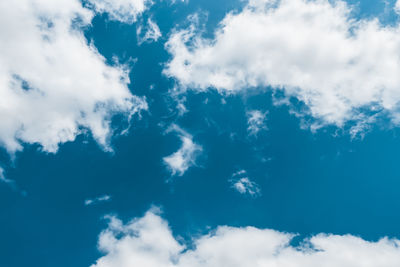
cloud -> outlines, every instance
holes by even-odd
[[[269,112],[264,112],[264,113],[258,110],[252,110],[247,112],[247,119],[248,127],[247,129],[249,133],[249,135],[256,136],[261,130],[265,130],[267,129],[266,122],[266,117],[268,113]]]
[[[20,0],[18,1],[0,1],[0,8],[0,95],[0,144],[11,153],[22,150],[24,143],[39,144],[45,152],[56,152],[60,144],[74,140],[77,135],[89,131],[99,144],[105,149],[109,149],[109,139],[111,135],[110,120],[114,114],[122,114],[129,118],[142,109],[148,109],[145,100],[132,95],[128,88],[129,80],[128,69],[121,65],[108,66],[103,58],[92,44],[88,44],[82,32],[83,27],[89,26],[94,15],[92,11],[83,7],[79,0]]]
[[[174,238],[166,222],[154,212],[150,211],[142,218],[133,220],[125,225],[117,217],[108,217],[109,221],[109,227],[101,233],[99,239],[98,246],[101,251],[107,255],[97,260],[97,263],[92,265],[92,267],[125,267],[123,266],[158,267],[169,266],[171,260],[173,255],[178,255],[183,248]]]
[[[12,180],[7,178],[5,174],[5,170],[1,167],[0,168],[0,183],[3,183],[9,186],[13,191],[17,192],[22,196],[24,197],[27,196],[27,192],[19,187],[16,181]]]
[[[348,122],[360,120],[372,113],[379,113],[390,117],[394,124],[400,123],[400,38],[400,27],[398,23],[393,26],[382,26],[377,19],[355,19],[351,16],[352,8],[342,1],[314,0],[251,0],[242,10],[229,13],[220,23],[212,39],[202,37],[202,30],[195,23],[189,28],[175,31],[170,37],[166,47],[172,57],[164,71],[165,75],[175,78],[183,89],[188,88],[199,90],[214,88],[222,93],[236,93],[250,88],[269,87],[275,90],[284,90],[287,97],[295,97],[305,103],[308,108],[304,114],[314,116],[316,125],[334,125],[342,127]]]
[[[103,195],[98,197],[97,197],[93,199],[86,199],[84,202],[85,206],[87,206],[97,204],[101,202],[106,202],[111,200],[111,196],[107,195]]]
[[[177,133],[182,143],[182,144],[179,150],[169,156],[163,158],[164,163],[165,163],[171,172],[172,175],[177,175],[182,176],[190,167],[196,165],[196,159],[199,154],[202,150],[201,146],[193,142],[193,137],[189,134],[174,124],[169,129],[167,132],[171,132],[172,131]]]
[[[400,0],[397,0],[394,7],[395,12],[399,14],[400,12]]]
[[[135,22],[140,15],[152,4],[152,0],[88,0],[89,2],[94,8],[98,13],[108,13],[110,19],[122,22],[131,24]]]
[[[4,172],[5,172],[3,168],[1,166],[0,169],[0,182],[9,183],[11,183],[14,182],[6,178]]]
[[[105,254],[90,267],[127,267],[131,266],[152,267],[243,267],[254,266],[317,267],[321,266],[328,267],[396,267],[400,265],[400,240],[383,238],[376,242],[367,241],[355,236],[345,235],[319,234],[303,240],[296,247],[290,243],[295,235],[268,229],[260,229],[252,227],[245,227],[241,228],[222,226],[206,235],[198,237],[193,237],[193,248],[188,248],[175,239],[167,222],[157,213],[150,211],[141,218],[135,219],[125,224],[116,217],[109,217],[109,227],[101,233],[99,237],[98,247]]]
[[[162,35],[160,30],[157,24],[149,18],[147,21],[147,25],[143,28],[144,27],[140,24],[137,28],[137,36],[139,45],[145,42],[157,42],[158,40]]]
[[[230,181],[232,184],[232,188],[233,188],[241,194],[247,194],[251,196],[256,197],[261,195],[261,191],[258,185],[247,177],[247,173],[244,169],[234,173],[231,178]]]
[[[260,190],[257,184],[251,181],[250,180],[248,177],[243,177],[233,183],[233,188],[237,190],[239,193],[244,194],[248,194],[252,196],[255,196],[260,194]]]

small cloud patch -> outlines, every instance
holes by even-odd
[[[247,194],[251,196],[256,197],[261,195],[261,191],[257,183],[251,181],[249,177],[247,176],[247,172],[244,170],[240,170],[232,175],[232,179],[231,177],[230,181],[232,184],[232,188],[234,189],[241,194]]]
[[[267,130],[266,121],[268,112],[262,112],[258,110],[252,110],[248,112],[247,113],[247,120],[248,126],[247,130],[250,136],[257,136],[258,133],[263,130]]]
[[[150,18],[149,18],[146,25],[145,26],[139,25],[136,32],[139,45],[146,42],[146,43],[157,42],[158,40],[162,35],[162,34],[157,24]]]
[[[111,196],[107,195],[103,195],[92,199],[87,199],[84,201],[84,205],[86,206],[98,204],[102,202],[106,202],[111,201]]]
[[[181,140],[182,144],[178,151],[162,159],[170,171],[172,175],[177,175],[181,176],[192,166],[196,165],[196,160],[197,156],[202,152],[202,148],[199,144],[194,143],[192,135],[183,130],[177,125],[173,124],[168,130],[167,132],[172,132],[170,131],[176,132]]]

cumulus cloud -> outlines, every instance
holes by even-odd
[[[109,19],[119,21],[125,23],[130,23],[130,24],[134,23],[141,14],[152,4],[152,0],[88,0],[88,3],[90,3],[98,13],[108,13]]]
[[[97,204],[101,202],[106,202],[111,200],[111,196],[107,195],[103,195],[92,199],[86,199],[84,202],[85,206],[87,206]]]
[[[249,135],[256,136],[261,130],[265,130],[267,129],[266,122],[266,117],[268,113],[269,112],[262,112],[258,110],[252,110],[247,112],[247,119],[248,127],[247,129],[249,133]]]
[[[109,138],[112,132],[110,121],[114,114],[125,114],[128,119],[139,110],[148,108],[145,101],[132,95],[128,88],[129,81],[127,68],[121,65],[109,66],[94,46],[88,43],[83,34],[82,27],[89,26],[94,15],[92,11],[83,7],[79,0],[19,0],[17,1],[0,1],[0,83],[0,144],[11,153],[21,150],[23,143],[38,144],[47,152],[56,152],[59,144],[74,140],[77,135],[87,131],[106,149],[109,149]]]
[[[261,195],[261,191],[257,183],[251,181],[247,174],[246,170],[241,170],[239,171],[234,173],[231,178],[230,181],[234,189],[241,194],[247,194],[251,196],[256,197]]]
[[[400,25],[382,26],[377,19],[355,19],[351,17],[352,8],[343,1],[312,0],[251,0],[241,11],[231,12],[222,20],[211,39],[202,36],[202,31],[194,24],[189,28],[175,31],[165,46],[172,56],[164,71],[167,76],[175,78],[182,88],[193,88],[199,90],[214,88],[223,93],[234,93],[248,88],[269,87],[275,90],[284,90],[287,97],[295,97],[305,103],[308,108],[306,113],[314,117],[316,124],[323,125],[330,124],[342,127],[348,122],[365,118],[372,113],[379,113],[390,117],[395,124],[400,123],[400,74]]]
[[[157,42],[158,40],[162,35],[162,34],[157,24],[150,18],[147,21],[147,25],[143,26],[139,25],[136,32],[137,32],[137,36],[139,45],[145,42]]]
[[[98,247],[105,254],[90,267],[128,267],[132,266],[151,267],[242,267],[256,266],[315,267],[396,267],[400,265],[400,240],[383,238],[375,242],[367,241],[353,235],[345,235],[319,234],[303,240],[298,246],[294,246],[290,243],[295,235],[268,229],[260,229],[252,227],[245,227],[241,228],[222,226],[206,235],[198,237],[193,237],[193,248],[188,248],[174,238],[168,223],[153,211],[148,211],[143,218],[135,219],[125,224],[116,217],[109,217],[110,222],[108,228],[101,233],[99,237]]]
[[[181,176],[192,166],[196,165],[196,159],[199,154],[202,150],[201,146],[193,142],[193,137],[188,133],[182,129],[178,126],[174,124],[169,128],[167,132],[176,132],[181,140],[182,144],[178,151],[168,156],[163,158],[164,163],[165,163],[171,172],[172,175],[179,174],[177,175]]]

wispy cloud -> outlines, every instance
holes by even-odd
[[[266,121],[268,112],[263,112],[259,110],[252,110],[247,112],[247,119],[248,127],[247,129],[249,133],[249,135],[256,136],[260,131],[268,129],[266,125]]]
[[[1,166],[0,169],[0,181],[6,183],[12,183],[13,181],[6,178],[4,172],[4,170]]]
[[[194,142],[192,136],[177,125],[173,124],[168,130],[167,132],[175,132],[181,140],[182,144],[178,151],[175,152],[169,156],[163,158],[163,160],[166,165],[171,172],[172,175],[177,175],[181,176],[192,166],[196,165],[196,159],[198,155],[202,152],[202,147]]]
[[[111,196],[107,195],[103,195],[92,199],[87,199],[84,201],[84,205],[87,206],[97,204],[103,202],[111,201]]]
[[[162,35],[162,34],[157,24],[150,17],[145,25],[140,25],[138,26],[136,31],[139,45],[145,42],[157,42],[158,40]]]

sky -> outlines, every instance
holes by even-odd
[[[400,153],[400,3],[393,0],[233,0],[229,1],[215,0],[4,0],[0,5],[0,267],[123,267],[328,266],[400,266],[400,173],[398,169]]]

